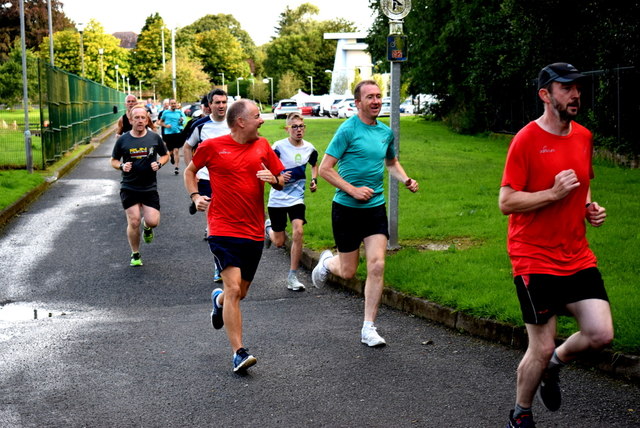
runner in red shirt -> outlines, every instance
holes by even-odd
[[[257,362],[242,344],[242,319],[239,302],[246,296],[260,260],[264,243],[264,182],[279,190],[283,188],[284,180],[280,175],[284,167],[266,139],[258,136],[258,128],[263,124],[258,107],[250,100],[241,100],[232,104],[227,113],[227,120],[231,134],[206,140],[200,145],[184,174],[185,187],[199,211],[207,211],[209,228],[209,244],[224,285],[224,291],[219,288],[212,291],[212,326],[218,330],[224,325],[234,354],[233,358],[234,372],[243,371]],[[196,174],[199,169],[206,166],[209,172],[213,199],[198,194]]]
[[[558,377],[559,369],[585,351],[603,348],[613,340],[613,326],[607,294],[594,255],[587,244],[585,220],[595,227],[602,226],[606,216],[605,209],[591,200],[590,181],[593,177],[592,160],[592,135],[587,129],[573,121],[580,108],[581,81],[586,77],[568,63],[554,63],[542,69],[538,79],[538,94],[544,105],[544,115],[527,125],[515,136],[508,153],[499,198],[500,210],[509,217],[508,246],[518,296],[529,339],[528,349],[518,368],[516,404],[510,415],[507,427],[535,427],[531,408],[536,389],[541,402],[551,411],[559,410],[561,399]],[[581,329],[555,348],[557,315],[570,315],[576,318]]]

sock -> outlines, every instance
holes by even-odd
[[[289,277],[293,276],[297,276],[297,270],[290,270],[288,276],[289,274]]]
[[[553,370],[558,370],[566,365],[566,363],[559,359],[558,355],[557,354],[557,350],[554,350],[554,352],[549,362],[548,369]]]
[[[524,408],[520,406],[520,405],[516,403],[515,405],[513,419],[517,419],[519,417],[524,414],[532,415],[532,413],[531,408]]]
[[[363,329],[370,328],[374,327],[374,323],[371,321],[364,321],[363,324]]]
[[[223,306],[221,302],[220,301],[220,297],[221,297],[223,293],[219,294],[216,298],[216,304],[218,307],[222,307]]]

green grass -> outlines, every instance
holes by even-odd
[[[510,263],[506,251],[507,217],[500,213],[497,203],[501,175],[510,138],[501,136],[463,136],[452,133],[442,123],[425,121],[418,118],[403,117],[401,121],[400,159],[408,174],[420,182],[420,190],[416,195],[400,189],[399,214],[399,233],[402,249],[388,256],[384,281],[387,286],[479,316],[486,317],[518,325],[523,324],[512,280]],[[591,246],[598,257],[611,302],[616,332],[613,349],[640,354],[640,329],[634,327],[640,317],[640,294],[635,290],[640,271],[637,261],[640,253],[640,229],[636,226],[640,213],[640,171],[624,169],[596,161],[594,166],[596,177],[592,184],[593,198],[607,208],[609,217],[602,229],[588,228],[588,236]],[[331,201],[334,190],[328,183],[320,179],[318,192],[306,196],[308,223],[305,227],[305,246],[317,250],[333,247],[330,219]],[[322,155],[341,120],[307,120],[306,139],[314,144]],[[267,121],[260,132],[271,142],[288,136],[283,129],[284,121]],[[571,318],[562,318],[559,323],[559,335],[568,336],[577,328]],[[444,244],[446,251],[432,251],[422,248],[428,243]],[[365,268],[362,262],[359,269],[360,278],[365,276]]]
[[[0,127],[0,166],[4,168],[9,167],[21,167],[26,164],[24,130],[24,114],[23,110],[0,110],[0,124],[7,124],[9,128]],[[31,142],[34,164],[39,165],[42,158],[41,145],[41,137],[32,133]],[[39,111],[35,110],[29,110],[29,119],[31,131],[40,128],[40,120]],[[16,122],[17,130],[12,129],[14,120]]]

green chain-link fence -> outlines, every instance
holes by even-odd
[[[41,60],[33,59],[28,62],[29,114],[29,129],[31,133],[31,142],[33,167],[39,169],[56,160],[79,144],[89,142],[92,136],[114,123],[119,117],[118,110],[122,110],[124,94],[113,89],[53,67]],[[27,167],[27,157],[25,145],[25,122],[23,106],[19,105],[3,105],[0,111],[0,168],[11,168],[18,169]]]

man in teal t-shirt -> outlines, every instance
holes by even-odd
[[[358,114],[350,118],[339,127],[328,147],[319,169],[319,175],[336,187],[332,210],[332,224],[338,255],[334,256],[329,250],[324,250],[312,274],[312,280],[315,286],[323,285],[329,273],[347,279],[354,277],[358,266],[360,245],[364,242],[367,265],[367,275],[364,292],[365,298],[364,322],[361,332],[361,342],[371,347],[386,345],[385,340],[378,334],[374,325],[383,288],[384,267],[387,243],[389,237],[383,185],[385,165],[391,174],[413,192],[418,191],[418,183],[407,176],[395,153],[393,134],[389,127],[376,120],[382,106],[382,94],[376,82],[371,80],[360,81],[353,92]]]
[[[179,172],[180,149],[184,143],[181,132],[183,128],[186,117],[184,113],[178,108],[178,105],[175,99],[170,99],[169,102],[170,109],[162,112],[162,115],[158,123],[164,130],[163,137],[170,155],[172,164],[175,164],[174,174],[178,176]]]

